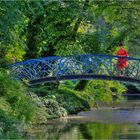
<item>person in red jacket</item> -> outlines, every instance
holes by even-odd
[[[117,56],[119,56],[118,60],[117,61],[117,67],[119,74],[119,76],[124,76],[125,67],[126,69],[128,66],[127,58],[121,58],[121,56],[124,57],[128,57],[128,53],[127,52],[123,47],[124,46],[123,43],[121,43],[119,44],[120,48],[118,51]]]

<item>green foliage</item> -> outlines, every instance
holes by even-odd
[[[8,68],[8,65],[14,62],[11,62],[13,61],[7,58],[2,58],[4,59],[0,59],[0,67],[1,69],[6,68]]]
[[[110,24],[113,30],[115,29],[116,33],[116,35],[114,34],[110,39],[109,44],[109,49],[113,48],[118,45],[115,43],[121,42],[119,41],[124,41],[129,48],[131,57],[132,56],[138,56],[139,52],[137,51],[136,50],[139,50],[138,43],[139,45],[138,36],[140,35],[139,33],[139,29],[138,25],[140,21],[138,16],[140,4],[138,1],[111,1],[105,2],[107,1],[104,1],[100,2],[95,2],[97,6],[97,10],[100,14],[98,15],[102,15],[105,17],[105,21],[109,24]],[[135,53],[134,52],[135,49]]]
[[[57,102],[56,97],[59,94],[57,88],[58,85],[56,83],[52,84],[48,83],[49,84],[44,84],[33,87],[30,88],[30,91],[34,92],[36,95],[37,96],[40,98],[41,102],[46,109],[45,110],[47,118],[48,119],[56,118],[60,117],[65,116],[67,115],[67,111]],[[42,113],[41,114],[42,116]]]
[[[26,38],[24,33],[24,28],[26,24],[26,18],[25,18],[23,13],[20,11],[21,7],[21,5],[17,2],[19,1],[0,1],[1,8],[0,9],[0,18],[1,16],[0,23],[0,55],[2,58],[6,58],[4,57],[11,59],[14,57],[16,57],[16,60],[22,60],[22,58],[25,53],[26,43],[25,45]]]
[[[15,118],[10,116],[10,114],[8,114],[2,110],[0,108],[0,138],[4,139],[8,139],[15,138],[13,139],[17,138],[15,139],[19,138],[17,139],[21,138],[21,137],[18,132],[18,127],[16,126],[20,125],[17,123],[19,123]]]
[[[16,60],[22,60],[26,52],[26,58],[31,58],[52,55],[60,55],[62,56],[74,54],[89,53],[112,53],[113,49],[117,46],[118,42],[123,41],[129,46],[131,55],[134,55],[134,51],[138,50],[139,42],[138,38],[140,37],[139,30],[139,11],[140,3],[136,1],[107,1],[89,1],[87,0],[83,1],[79,1],[73,0],[75,1],[21,1],[23,2],[15,1],[0,1],[1,6],[0,13],[1,17],[0,22],[0,30],[1,38],[0,42],[1,48],[0,54],[2,57],[6,57],[10,59],[14,56],[16,56]]]
[[[33,91],[43,99],[43,101],[46,101],[48,106],[47,109],[47,113],[50,114],[50,118],[54,116],[54,117],[59,116],[64,116],[59,114],[58,112],[64,113],[60,111],[62,106],[64,108],[69,112],[67,113],[74,113],[91,108],[93,107],[94,103],[98,102],[96,101],[101,101],[105,102],[110,103],[114,101],[118,101],[122,98],[121,94],[126,91],[126,88],[118,82],[106,81],[90,81],[86,87],[84,91],[78,92],[80,91],[75,91],[74,89],[77,83],[77,81],[73,82],[72,81],[68,81],[66,82],[62,82],[59,84],[59,87],[57,87],[58,85],[57,84],[51,85],[53,84],[46,84],[35,87],[31,90]],[[56,86],[55,88],[54,90],[54,86]]]
[[[64,116],[68,115],[67,114],[66,108],[65,110],[63,107],[61,107],[59,103],[53,99],[44,98],[42,99],[44,104],[46,108],[46,111],[48,115],[47,117],[48,119],[57,118]]]
[[[38,124],[46,122],[46,121],[48,117],[48,115],[46,110],[47,110],[45,106],[42,101],[42,98],[38,97],[39,96],[34,93],[30,91],[29,90],[27,96],[31,99],[36,110],[35,111],[35,115],[33,117],[35,125],[36,124]]]
[[[105,81],[97,80],[99,81],[95,80],[97,81],[90,81],[89,85],[88,85],[86,90],[85,91],[85,92],[89,92],[92,96],[93,95],[95,100],[98,101],[103,101],[109,103],[113,102],[113,97],[118,98],[116,99],[120,99],[121,98],[121,94],[126,91],[126,88],[121,84],[119,82]]]
[[[10,59],[14,56],[16,56],[16,60],[22,60],[26,52],[26,58],[31,58],[52,55],[59,55],[64,56],[73,54],[90,53],[111,53],[120,41],[124,41],[131,51],[130,50],[131,55],[134,55],[134,52],[139,45],[139,18],[139,11],[140,3],[135,1],[107,1],[78,1],[74,0],[75,1],[21,1],[23,2],[15,1],[9,1],[11,2],[3,1],[0,2],[1,6],[0,13],[1,17],[0,24],[0,28],[1,38],[0,43],[1,47],[0,49],[0,53],[2,57],[6,57]]]
[[[25,126],[27,124],[29,125],[35,123],[41,123],[46,121],[47,117],[46,108],[43,106],[41,105],[43,104],[40,99],[32,96],[34,96],[33,92],[29,97],[29,92],[21,82],[17,80],[10,78],[8,74],[6,72],[8,71],[4,70],[6,71],[0,71],[0,125],[0,138],[20,138],[21,134],[18,132],[20,131],[24,132]]]
[[[0,109],[1,109],[6,112],[10,112],[9,113],[11,112],[11,107],[9,103],[8,103],[4,97],[0,97]]]
[[[15,80],[10,78],[6,75],[1,73],[0,76],[0,89],[1,97],[4,97],[9,104],[10,104],[12,111],[11,113],[20,119],[30,120],[34,114],[34,112],[30,111],[33,109],[34,111],[32,103],[30,103],[31,101],[27,98],[25,94],[26,94],[26,92],[23,86],[22,85],[22,84]],[[31,108],[28,107],[29,103],[31,106]]]
[[[76,113],[83,110],[86,110],[92,107],[94,103],[94,97],[89,94],[85,92],[80,92],[74,91],[74,85],[77,83],[73,82],[75,83],[68,81],[70,82],[62,82],[59,86],[59,88],[55,88],[54,90],[55,83],[53,86],[51,86],[48,84],[38,86],[31,89],[33,91],[38,95],[39,95],[43,102],[46,107],[46,111],[48,115],[48,118],[52,118],[64,116],[68,113]],[[73,87],[73,91],[72,89]]]
[[[1,114],[7,118],[9,114],[20,120],[24,120],[27,122],[40,122],[46,119],[46,114],[50,118],[60,117],[65,115],[68,113],[74,113],[91,108],[96,101],[104,101],[108,103],[113,101],[114,98],[121,99],[121,93],[125,91],[124,86],[117,82],[96,81],[90,81],[83,92],[74,91],[77,82],[71,82],[71,81],[56,83],[51,83],[32,87],[28,90],[18,81],[11,78],[5,73],[7,65],[16,61],[20,61],[26,59],[55,55],[68,56],[66,55],[89,53],[105,53],[116,54],[117,46],[120,41],[123,41],[128,48],[130,56],[139,56],[140,34],[140,25],[139,27],[140,20],[139,15],[140,3],[137,1],[119,1],[115,0],[103,1],[82,0],[64,1],[57,0],[53,1],[27,1],[29,0],[19,1],[0,1],[0,57],[3,59],[0,59],[0,109],[2,110]],[[12,128],[10,123],[6,121],[6,125],[8,125]],[[136,87],[139,91],[139,86]],[[31,96],[26,96],[30,93]]]
[[[86,93],[82,92],[79,92],[72,90],[63,87],[62,89],[61,87],[58,91],[58,94],[56,95],[56,99],[62,107],[64,107],[68,112],[69,113],[76,113],[80,111],[89,109],[92,105],[93,105],[94,101],[93,97],[89,95],[89,94],[85,92]]]
[[[76,84],[77,84],[78,80],[73,81],[75,80],[71,81],[61,81],[59,87],[65,87],[70,89],[74,89]]]
[[[44,84],[38,85],[30,87],[30,91],[34,92],[36,94],[40,97],[50,96],[51,98],[51,95],[56,91],[54,90],[58,88],[58,83],[46,83]]]
[[[24,86],[23,84],[16,80],[11,78],[5,73],[0,72],[0,98],[3,102],[0,103],[3,108],[3,110],[8,110],[11,114],[12,115],[19,119],[19,120],[23,120],[27,122],[32,122],[36,121],[35,119],[37,114],[35,113],[39,111],[39,109],[35,104],[31,98],[27,96],[27,91]],[[4,104],[6,104],[5,108],[4,105]]]
[[[130,134],[129,130],[131,126],[132,125],[124,124],[120,124],[122,125],[118,124],[120,125],[113,123],[99,123],[95,122],[93,123],[89,122],[91,123],[83,124],[79,125],[78,129],[79,131],[78,135],[78,139],[87,139],[88,136],[88,139],[120,139],[122,133],[125,133],[124,140],[127,136],[125,135],[129,134],[128,135]],[[115,134],[117,133],[118,135]]]

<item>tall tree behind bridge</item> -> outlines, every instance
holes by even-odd
[[[19,48],[22,52],[18,51],[23,55],[25,53],[23,49],[28,48],[26,56],[28,58],[32,58],[50,55],[66,55],[86,53],[107,53],[115,47],[120,40],[124,40],[130,48],[130,49],[134,50],[133,48],[138,48],[139,40],[139,25],[140,21],[139,17],[140,7],[140,1],[120,1],[122,2],[114,1],[94,1],[88,0],[82,1],[78,1],[73,1],[24,1],[20,2],[16,1],[1,1],[1,6],[0,13],[1,19],[0,18],[1,41],[1,51],[1,55],[5,55],[11,48]],[[15,49],[13,49],[13,52],[17,52]],[[136,46],[132,48],[131,46]]]
[[[21,12],[21,5],[16,1],[0,1],[0,58],[5,58],[12,59],[13,56],[15,56],[18,61],[21,61],[23,58],[24,53],[25,55],[26,42],[25,44],[26,38],[24,31],[25,27],[25,26],[27,22],[25,16],[24,18],[24,13]]]

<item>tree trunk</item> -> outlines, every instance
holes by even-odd
[[[87,86],[89,82],[89,80],[81,80],[77,85],[74,90],[81,91],[85,90],[85,89]]]
[[[26,54],[26,57],[29,58],[33,58],[37,57],[37,50],[36,52],[37,48],[37,43],[36,38],[38,34],[37,30],[38,30],[37,24],[38,25],[42,23],[44,19],[42,15],[37,17],[36,18],[32,23],[32,18],[29,14],[28,18],[29,16],[30,21],[27,28],[27,44],[28,50]]]
[[[77,85],[75,88],[75,90],[82,91],[85,89],[89,82],[89,80],[81,80]],[[78,19],[75,25],[74,30],[74,36],[73,37],[75,42],[76,40],[76,32],[77,32],[79,27],[82,20],[82,17],[78,18]],[[83,10],[87,10],[89,2],[89,0],[85,0],[84,7],[83,5]]]

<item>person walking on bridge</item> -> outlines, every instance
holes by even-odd
[[[128,54],[124,47],[123,43],[120,43],[119,46],[120,47],[118,51],[117,56],[119,57],[117,61],[117,67],[119,75],[120,76],[124,76],[125,68],[129,67],[128,66],[127,58],[125,57],[128,57]]]

